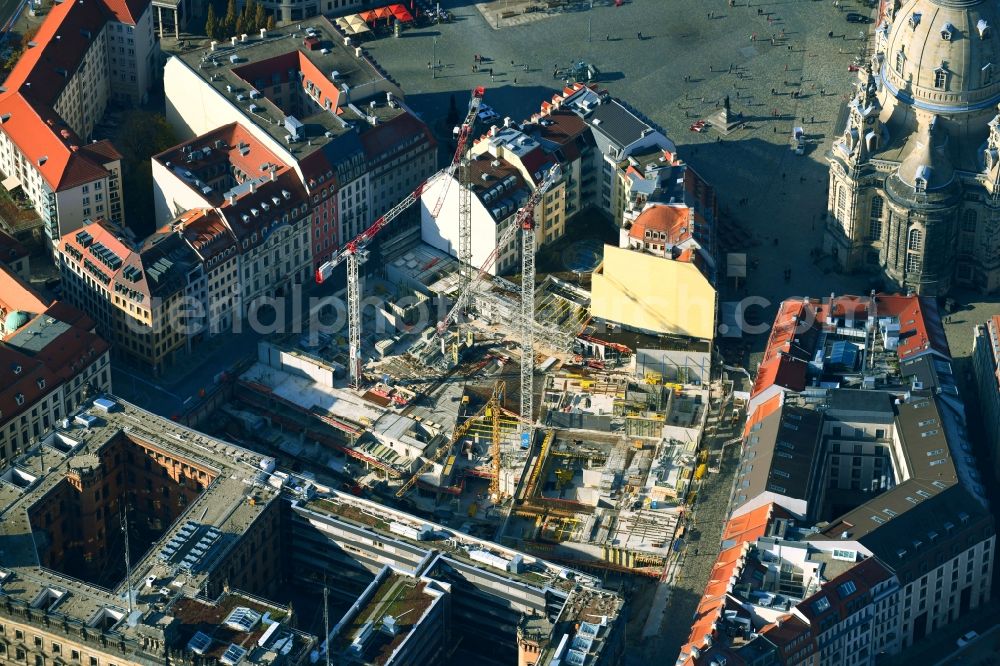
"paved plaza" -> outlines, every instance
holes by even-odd
[[[575,8],[499,29],[472,3],[455,0],[440,3],[454,13],[456,22],[407,31],[400,38],[384,37],[369,42],[365,47],[402,85],[412,107],[440,132],[452,95],[461,109],[474,85],[487,86],[486,102],[502,115],[523,120],[559,85],[552,69],[583,59],[601,70],[599,83],[660,125],[681,148],[681,155],[716,187],[724,208],[757,237],[758,246],[751,250],[761,269],[751,274],[750,291],[769,297],[787,293],[782,269],[792,267],[794,284],[813,285],[815,295],[869,284],[826,272],[813,260],[809,250],[821,245],[821,216],[825,210],[826,168],[823,158],[855,74],[847,71],[864,42],[859,33],[867,27],[845,22],[844,11],[861,10],[860,3],[843,2],[842,11],[820,0],[792,0],[727,7],[725,0],[707,0],[694,5],[677,0],[635,0],[616,8],[612,2],[578,3]],[[726,95],[747,121],[744,127],[721,139],[714,131],[699,134],[688,130],[692,123],[717,111]],[[794,126],[803,126],[810,142],[806,156],[791,152],[789,138]],[[477,73],[472,72],[475,53],[492,59]]]

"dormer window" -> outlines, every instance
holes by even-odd
[[[990,37],[990,27],[985,19],[979,19],[977,23],[976,28],[981,40],[984,40]]]
[[[945,89],[947,82],[947,71],[942,67],[940,67],[934,71],[934,87],[938,89]]]
[[[950,23],[946,22],[942,28],[940,33],[941,37],[945,41],[952,41],[954,34],[955,30],[954,26]]]
[[[910,16],[908,22],[911,29],[915,29],[919,24],[921,20],[922,14],[919,12],[913,12]]]
[[[20,406],[24,404],[25,398],[23,394],[18,392],[15,396],[15,401],[18,406]]]

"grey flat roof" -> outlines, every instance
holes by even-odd
[[[46,346],[72,327],[68,324],[45,315],[34,318],[29,324],[21,328],[7,343],[28,354],[34,354],[43,350]]]
[[[371,115],[383,122],[405,112],[401,107],[391,108],[386,103],[386,92],[402,100],[402,91],[367,55],[358,56],[353,46],[345,46],[342,38],[327,18],[320,16],[269,31],[264,39],[258,34],[248,35],[246,42],[219,41],[213,52],[208,39],[201,47],[174,56],[228,101],[241,109],[247,121],[266,131],[300,160],[356,126],[360,131],[369,125],[365,117]],[[340,90],[341,115],[310,103],[296,119],[302,123],[305,136],[302,140],[287,145],[285,123],[286,109],[295,104],[283,104],[281,108],[272,100],[281,97],[289,87],[288,73],[298,71],[298,61],[287,57],[299,52],[322,73],[327,81]],[[303,47],[307,29],[315,31],[317,42],[315,51]],[[282,92],[273,92],[271,73],[279,73]],[[295,77],[290,86],[299,87],[301,96],[306,97],[299,80]],[[375,109],[369,107],[365,101],[373,98],[380,103]],[[262,90],[257,90],[258,78],[263,80]],[[262,93],[251,100],[251,91]],[[349,107],[348,102],[357,106],[359,113]],[[254,76],[255,80],[246,80],[243,76]],[[250,112],[251,103],[258,109]]]
[[[614,99],[609,99],[595,108],[593,112],[586,120],[595,131],[601,132],[619,146],[624,147],[640,139],[646,130],[652,129],[650,125],[628,110],[618,101]]]

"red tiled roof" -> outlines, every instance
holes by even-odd
[[[756,395],[775,384],[791,390],[800,391],[806,387],[806,371],[813,354],[821,323],[821,313],[816,302],[806,299],[791,299],[785,301],[780,305],[754,385],[751,395]]]
[[[0,423],[8,422],[22,412],[31,410],[35,403],[62,383],[72,378],[109,349],[108,344],[96,334],[84,329],[72,327],[51,341],[39,352],[29,355],[6,343],[0,343],[0,375],[4,382],[0,391],[0,413],[3,419]],[[14,376],[13,367],[21,366],[21,372]],[[16,398],[19,394],[24,398],[19,406]],[[39,314],[39,317],[49,317],[50,313]]]
[[[935,351],[944,356],[950,358],[950,350],[938,310],[933,300],[928,297],[880,294],[876,296],[877,313],[879,317],[889,316],[898,319],[900,326],[897,354],[902,361],[928,351]]]
[[[148,0],[67,0],[54,5],[32,41],[36,44],[27,49],[4,82],[5,92],[0,93],[0,115],[7,117],[0,127],[38,171],[53,190],[60,191],[106,176],[107,172],[103,165],[122,156],[108,143],[85,144],[55,112],[52,107],[69,80],[75,73],[94,38],[112,17],[121,22],[133,25],[149,4]]]
[[[228,249],[236,247],[236,239],[217,211],[213,209],[192,209],[182,214],[173,224],[180,224],[182,236],[200,256],[204,260],[223,253]],[[236,255],[232,254],[234,261]]]
[[[793,614],[782,616],[780,623],[772,623],[765,626],[760,633],[776,646],[783,656],[794,643],[796,651],[803,648],[802,637],[808,638],[811,633],[811,628],[807,623],[797,616]]]
[[[0,263],[0,308],[6,313],[16,310],[38,314],[48,308],[48,303],[24,280],[4,264]]]
[[[761,404],[752,412],[748,416],[743,435],[745,437],[749,434],[753,426],[757,423],[762,421],[775,412],[780,409],[783,403],[783,393],[778,393]]]
[[[270,171],[261,168],[266,165],[275,165],[281,173],[290,168],[262,142],[243,126],[235,122],[220,127],[186,141],[156,155],[152,159],[164,166],[170,164],[185,171],[190,171],[193,177],[207,183],[215,179],[219,165],[234,166],[248,178],[254,179],[269,175]],[[222,206],[225,200],[224,192],[215,187],[207,194],[191,182],[187,185],[212,206]]]
[[[803,615],[810,624],[815,626],[832,615],[837,615],[840,621],[845,620],[852,613],[847,609],[848,602],[870,593],[871,589],[876,585],[891,578],[892,574],[876,558],[867,558],[833,579],[823,584],[820,590],[798,604],[797,611]],[[815,602],[825,597],[829,603],[824,610],[818,610]],[[854,583],[851,588],[841,588],[841,585],[848,582]]]
[[[150,0],[103,0],[107,8],[114,16],[117,21],[121,23],[135,25],[150,4]]]
[[[20,92],[8,92],[0,96],[0,116],[9,116],[0,125],[0,130],[5,132],[25,157],[39,172],[53,190],[60,191],[107,175],[106,169],[77,148],[83,143],[61,120],[54,112],[42,105],[31,104]]]
[[[674,245],[690,238],[692,234],[691,209],[685,206],[657,205],[652,205],[637,216],[629,231],[629,237],[642,241],[647,240],[644,235],[647,231],[666,234],[666,242]]]

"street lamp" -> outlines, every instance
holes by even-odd
[[[432,75],[432,79],[436,78],[436,69],[437,65],[436,56],[436,48],[437,38],[436,36],[432,38],[432,59],[431,63]]]

